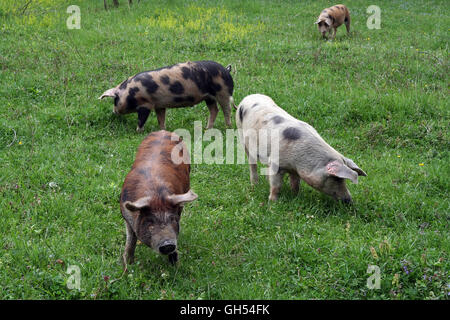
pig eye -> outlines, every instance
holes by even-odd
[[[148,223],[152,225],[156,223],[156,221],[155,216],[154,218],[151,214],[148,218],[148,220],[146,221],[150,222]]]

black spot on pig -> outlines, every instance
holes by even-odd
[[[277,115],[275,116],[271,119],[275,124],[279,124],[283,122],[285,120],[280,116]]]
[[[149,177],[150,179],[150,170],[148,169],[141,168],[137,170],[137,172],[138,174],[143,176],[148,179]]]
[[[226,70],[224,67],[217,63],[213,61],[199,61],[195,63],[196,65],[197,66],[207,71],[207,73],[213,77],[215,77],[219,75],[220,69],[222,69]]]
[[[194,96],[188,95],[189,96],[175,97],[174,97],[173,101],[177,103],[188,102],[192,103],[196,101],[195,100]]]
[[[244,117],[245,117],[246,111],[243,107],[240,107],[239,110],[239,117],[241,122],[242,122]]]
[[[182,74],[183,78],[187,80],[189,79],[193,81],[202,93],[208,93],[211,95],[215,96],[217,92],[223,89],[221,85],[213,82],[213,78],[221,75],[225,84],[227,85],[230,96],[233,91],[233,82],[229,72],[221,65],[215,62],[211,61],[198,61],[193,63],[191,67],[182,67]]]
[[[166,150],[162,150],[161,152],[160,150],[160,155],[166,158],[171,158],[171,154],[167,151]]]
[[[126,108],[130,110],[135,110],[137,107],[137,100],[135,97],[136,93],[140,90],[139,89],[138,87],[134,87],[129,89],[128,94],[126,98],[126,104],[127,104]]]
[[[163,84],[168,85],[170,84],[170,80],[169,76],[165,75],[164,75],[160,77],[160,80]]]
[[[141,73],[137,75],[136,75],[134,79],[136,81],[137,81],[141,82],[143,86],[149,94],[156,92],[159,87],[159,85],[153,80],[152,76],[147,73]]]
[[[215,103],[216,102],[215,100],[208,97],[207,97],[203,100],[205,101],[207,105],[211,105]]]
[[[182,74],[183,78],[187,80],[187,79],[191,79],[192,77],[191,73],[191,69],[187,67],[182,67]]]
[[[174,94],[182,94],[184,92],[184,88],[183,86],[179,81],[175,81],[174,83],[170,85],[169,90]]]
[[[120,197],[122,202],[128,201],[129,200],[129,196],[127,188],[124,188],[122,191],[121,195]]]
[[[299,139],[301,135],[301,131],[297,128],[293,127],[289,127],[285,129],[284,129],[282,133],[284,138],[288,140],[295,140]]]
[[[128,79],[124,81],[120,84],[119,89],[124,90],[127,86],[129,82]]]
[[[208,92],[208,81],[212,81],[212,79],[208,79],[208,76],[205,70],[199,68],[194,65],[192,68],[184,67],[182,69],[182,75],[184,79],[193,81],[202,93],[204,93]]]
[[[189,102],[194,102],[195,100],[194,96],[189,95],[185,97],[185,100]]]
[[[165,196],[168,192],[168,191],[167,187],[163,186],[159,186],[156,191],[158,196],[161,198],[164,198]]]

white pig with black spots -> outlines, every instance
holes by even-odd
[[[250,179],[253,184],[257,184],[257,161],[267,165],[269,171],[270,193],[269,200],[277,201],[282,184],[284,174],[289,174],[291,188],[296,194],[299,190],[299,186],[301,179],[314,188],[346,203],[352,203],[352,198],[344,180],[349,179],[354,183],[358,183],[358,176],[366,176],[365,172],[361,169],[350,159],[341,154],[324,141],[314,128],[307,123],[293,117],[277,105],[270,97],[260,94],[253,94],[244,98],[238,107],[236,114],[236,121],[241,141],[248,157],[250,168]],[[268,132],[267,145],[261,145],[261,131]]]

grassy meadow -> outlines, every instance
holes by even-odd
[[[339,27],[335,41],[323,41],[314,22],[322,9],[337,4],[326,1],[161,1],[141,0],[130,7],[122,0],[118,8],[103,9],[103,1],[84,0],[58,1],[43,0],[27,1],[1,0],[0,11],[0,299],[448,299],[450,293],[449,184],[449,35],[450,15],[448,1],[344,1],[351,13],[351,34],[346,36],[345,26]],[[112,113],[112,100],[97,100],[101,93],[136,73],[190,60],[213,60],[233,67],[236,105],[248,94],[261,93],[271,96],[276,103],[298,119],[311,123],[328,143],[354,161],[369,174],[356,185],[347,182],[355,204],[349,207],[336,202],[303,183],[299,196],[290,192],[287,179],[277,203],[268,203],[269,183],[263,178],[255,188],[250,185],[248,165],[192,164],[191,187],[200,197],[183,210],[179,240],[179,262],[175,268],[144,245],[137,245],[135,263],[123,274],[121,257],[125,243],[125,229],[118,202],[122,183],[133,162],[137,147],[148,132],[159,130],[154,112],[150,116],[143,133],[136,133],[137,115],[117,116]],[[167,109],[167,130],[182,128],[193,131],[194,121],[201,121],[205,129],[208,112],[205,102],[193,108]],[[381,29],[369,29],[366,24],[369,4],[381,7]],[[68,5],[80,6],[81,29],[67,29]],[[68,266],[79,266],[81,273],[80,290],[68,288]],[[380,289],[368,288],[369,264],[380,267]],[[220,110],[215,127],[225,132],[224,116]]]

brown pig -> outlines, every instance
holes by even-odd
[[[177,239],[179,232],[179,222],[184,204],[195,200],[198,196],[190,190],[190,172],[189,155],[185,145],[176,134],[163,130],[149,134],[139,146],[134,163],[124,182],[120,198],[120,207],[126,226],[126,244],[123,256],[124,266],[133,262],[137,239],[162,255],[168,255],[169,260],[173,265],[178,260],[177,249]]]
[[[114,105],[113,112],[117,114],[138,113],[138,122],[137,131],[143,131],[143,127],[151,111],[155,111],[161,129],[165,129],[165,113],[167,108],[190,107],[205,101],[210,113],[207,128],[212,128],[218,113],[217,103],[219,103],[224,114],[226,125],[231,127],[231,106],[234,102],[232,97],[234,85],[233,80],[230,74],[231,66],[224,67],[219,63],[212,61],[197,61],[176,64],[150,71],[142,72],[129,78],[113,88],[107,90],[98,98],[110,97],[114,98]]]
[[[327,32],[332,33],[333,31],[332,39],[334,39],[336,35],[337,28],[345,23],[347,31],[347,35],[350,31],[350,14],[348,9],[344,5],[340,4],[341,5],[336,5],[329,8],[324,9],[319,16],[315,24],[317,24],[319,30],[325,39]]]

